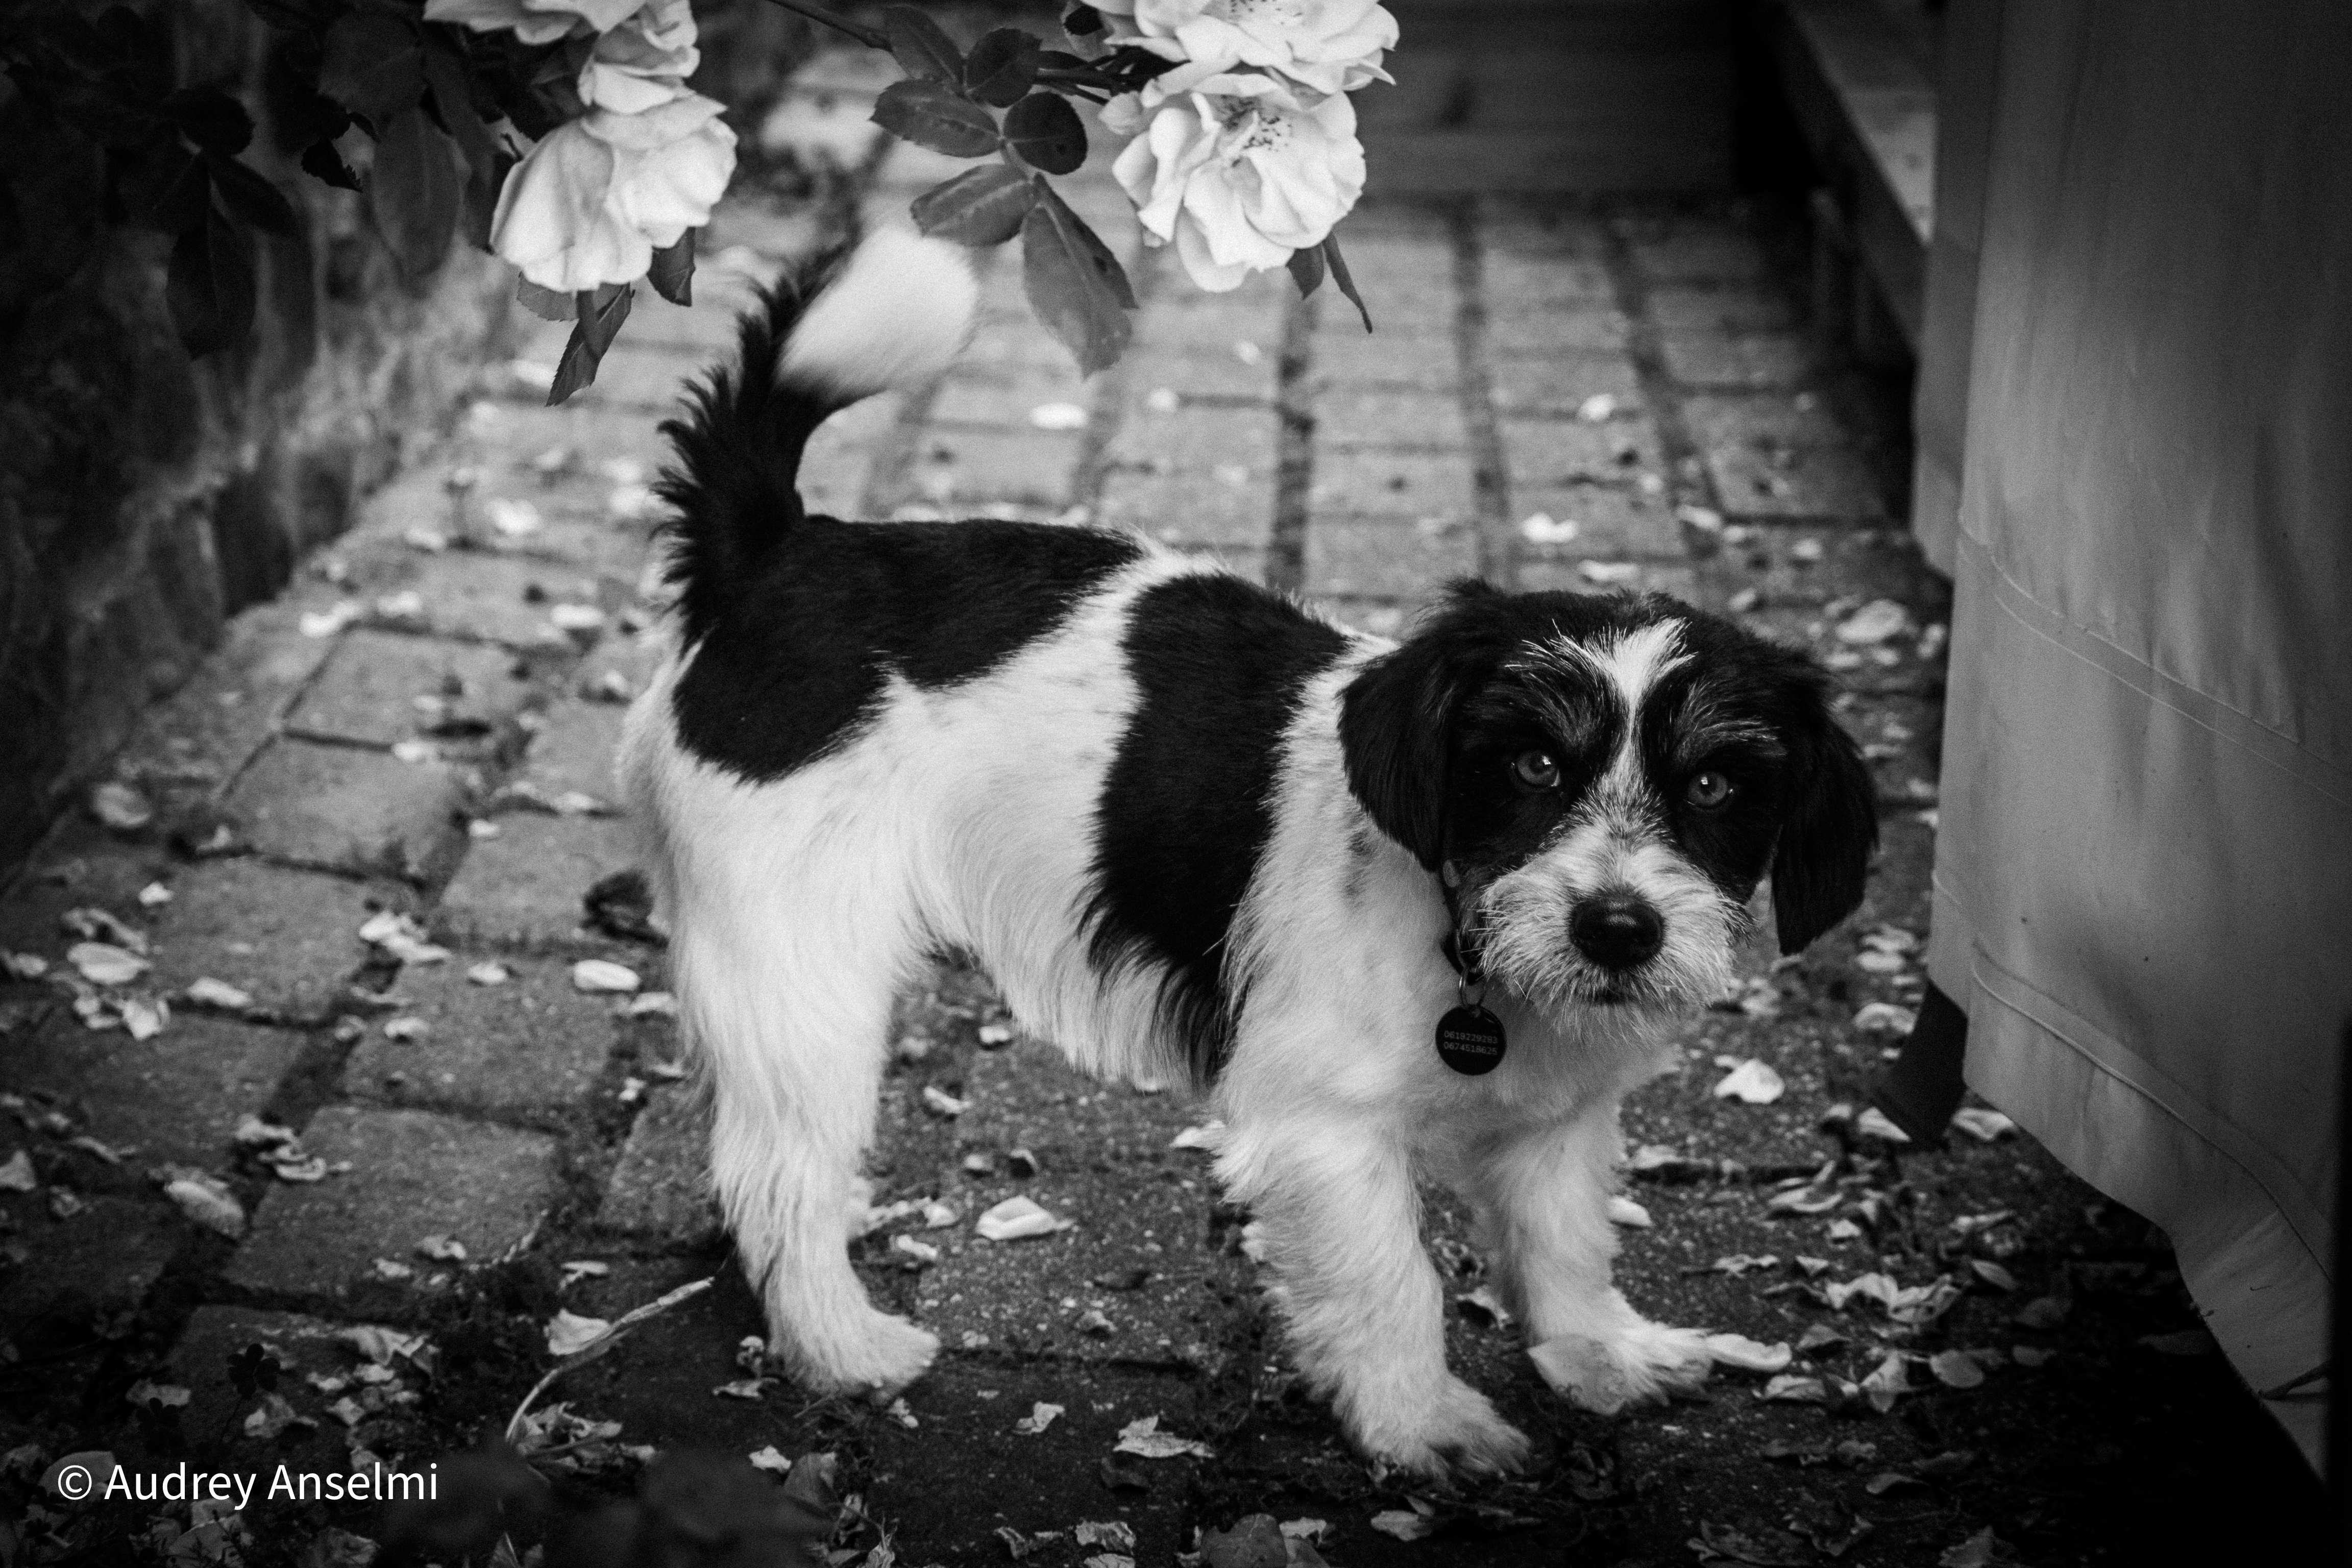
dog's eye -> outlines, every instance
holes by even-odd
[[[1734,786],[1725,774],[1707,770],[1694,776],[1685,788],[1685,801],[1699,809],[1711,809],[1722,805],[1734,794]]]
[[[1549,790],[1558,787],[1560,780],[1560,766],[1549,753],[1540,751],[1530,751],[1520,754],[1511,763],[1513,774],[1519,784],[1532,790]]]

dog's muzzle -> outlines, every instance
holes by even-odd
[[[1570,937],[1579,952],[1596,966],[1616,974],[1629,972],[1650,961],[1660,950],[1664,941],[1664,924],[1658,911],[1643,900],[1623,893],[1607,893],[1580,900],[1570,914]]]

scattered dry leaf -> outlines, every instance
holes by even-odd
[[[1034,1436],[1042,1434],[1066,1411],[1063,1405],[1039,1402],[1034,1404],[1030,1415],[1015,1421],[1013,1429],[1016,1434]]]
[[[638,974],[625,965],[604,959],[582,959],[572,965],[571,977],[574,990],[590,994],[630,994],[637,991],[641,984]]]
[[[148,962],[125,948],[105,942],[87,941],[73,944],[68,951],[68,960],[86,981],[101,985],[123,985],[135,981],[150,968]]]
[[[1856,1135],[1876,1139],[1889,1143],[1906,1144],[1911,1142],[1910,1136],[1874,1105],[1864,1108],[1855,1119],[1853,1125]]]
[[[275,1438],[292,1426],[316,1426],[316,1421],[299,1415],[281,1394],[267,1392],[254,1410],[247,1414],[243,1423],[243,1430],[247,1436],[266,1440]]]
[[[1763,1105],[1776,1102],[1785,1092],[1785,1081],[1772,1067],[1759,1058],[1751,1058],[1741,1063],[1717,1083],[1712,1091],[1717,1099],[1737,1099],[1747,1104]]]
[[[1472,1291],[1456,1296],[1454,1300],[1466,1315],[1497,1328],[1508,1328],[1514,1321],[1514,1316],[1490,1286],[1482,1284]]]
[[[2001,1291],[2013,1291],[2019,1287],[2013,1274],[2000,1264],[1983,1259],[1970,1259],[1970,1268],[1978,1279]]]
[[[982,1214],[975,1224],[981,1239],[995,1242],[1049,1236],[1069,1227],[1073,1222],[1058,1217],[1025,1196],[1017,1196],[1000,1203]]]
[[[1866,1004],[1854,1014],[1852,1023],[1858,1032],[1895,1037],[1907,1037],[1916,1026],[1916,1014],[1913,1009],[1895,1004],[1882,1001]]]
[[[1403,1542],[1414,1542],[1427,1538],[1434,1529],[1432,1521],[1419,1512],[1401,1510],[1389,1510],[1376,1513],[1370,1521],[1371,1529]]]
[[[563,1308],[546,1325],[545,1337],[549,1353],[561,1359],[578,1353],[606,1335],[613,1326],[610,1321],[577,1314]]]
[[[233,1240],[241,1237],[246,1228],[246,1215],[242,1205],[224,1183],[208,1173],[187,1167],[167,1167],[163,1191],[191,1220]]]
[[[1954,1113],[1949,1125],[1979,1141],[1989,1143],[2016,1132],[2016,1123],[2008,1116],[1999,1111],[1984,1108],[1964,1107]]]
[[[254,999],[250,993],[232,984],[209,976],[201,976],[190,984],[184,994],[185,1000],[198,1005],[241,1013],[254,1006]]]
[[[1213,1452],[1206,1444],[1160,1431],[1158,1415],[1139,1417],[1121,1428],[1114,1451],[1155,1459],[1191,1456],[1205,1459],[1215,1458]]]
[[[403,963],[422,965],[444,962],[451,956],[449,951],[427,941],[424,928],[412,917],[394,910],[380,910],[361,925],[359,938]]]
[[[2071,1300],[2063,1297],[2044,1296],[2029,1300],[2013,1317],[2012,1321],[2021,1326],[2031,1329],[2046,1331],[2056,1327],[2064,1321],[2071,1309]]]
[[[2000,1542],[1991,1527],[1986,1527],[1958,1544],[1947,1549],[1937,1559],[1938,1568],[1987,1568],[2009,1555],[2007,1543]]]
[[[1850,646],[1865,647],[1882,644],[1908,631],[1911,622],[1906,609],[1895,600],[1878,599],[1864,605],[1837,625],[1834,635],[1840,641]]]
[[[1890,1410],[1899,1396],[1913,1390],[1907,1376],[1908,1357],[1902,1352],[1889,1352],[1874,1370],[1860,1384],[1863,1394],[1874,1408],[1883,1414]]]

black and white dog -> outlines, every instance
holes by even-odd
[[[1093,1074],[1201,1086],[1225,1123],[1215,1167],[1227,1192],[1263,1220],[1275,1294],[1297,1359],[1368,1455],[1418,1471],[1511,1468],[1528,1445],[1444,1361],[1441,1282],[1417,1237],[1416,1176],[1443,1180],[1475,1205],[1486,1251],[1554,1386],[1601,1409],[1697,1382],[1710,1364],[1700,1333],[1646,1321],[1611,1284],[1620,1099],[1675,1061],[1674,1020],[1727,987],[1749,897],[1769,872],[1781,948],[1798,950],[1857,905],[1876,833],[1871,781],[1810,659],[1663,597],[1511,595],[1462,582],[1401,646],[1341,629],[1227,571],[1112,531],[997,521],[868,523],[805,514],[794,485],[804,442],[830,414],[868,395],[935,378],[967,336],[977,289],[961,249],[887,232],[773,293],[742,329],[740,366],[714,373],[670,434],[675,650],[631,712],[620,765],[647,845],[686,1032],[715,1092],[712,1175],[780,1349],[815,1389],[889,1389],[919,1376],[939,1349],[932,1333],[872,1306],[847,1260],[896,994],[936,950],[974,953],[1023,1021]],[[1507,1047],[1503,1059],[1449,1066],[1435,1033],[1480,987]]]

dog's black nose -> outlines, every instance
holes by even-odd
[[[1610,971],[1622,971],[1635,967],[1651,958],[1663,944],[1664,924],[1656,910],[1639,899],[1620,895],[1594,898],[1580,903],[1571,915],[1570,934],[1576,947],[1593,963]]]

